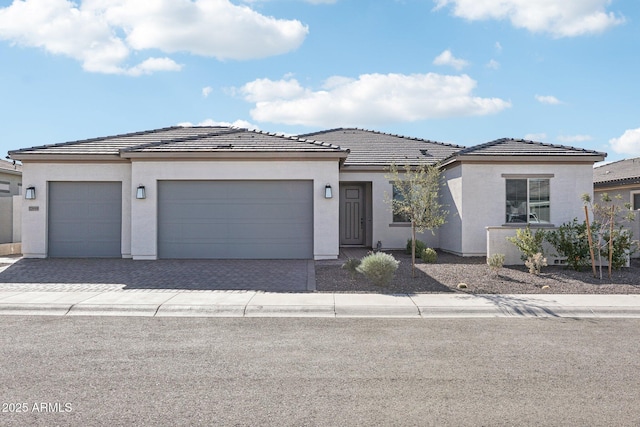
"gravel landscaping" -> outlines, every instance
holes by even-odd
[[[640,294],[640,259],[632,259],[631,267],[613,271],[612,279],[608,278],[607,270],[603,267],[603,280],[594,278],[590,267],[579,272],[560,266],[550,266],[542,268],[542,273],[538,276],[529,273],[525,265],[503,267],[497,275],[491,272],[484,257],[460,257],[438,251],[438,261],[434,264],[425,264],[420,261],[416,264],[416,278],[411,277],[411,257],[402,251],[387,251],[401,263],[391,284],[385,287],[374,286],[363,274],[358,274],[352,279],[349,272],[340,267],[349,258],[360,258],[366,255],[368,251],[361,249],[343,249],[339,260],[316,261],[316,288],[318,292],[405,293],[437,293],[462,292],[476,294],[535,294],[539,293],[560,294]],[[458,287],[463,283],[467,286],[463,290]]]

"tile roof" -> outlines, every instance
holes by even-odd
[[[401,165],[407,165],[434,164],[446,158],[464,147],[451,144],[447,144],[418,138],[414,138],[361,129],[355,128],[339,128],[301,135],[298,135],[302,138],[310,138],[337,145],[350,151],[344,166],[389,166],[392,162]]]
[[[637,158],[627,159],[611,163],[594,168],[594,184],[617,183],[640,183],[640,157]]]
[[[18,159],[22,154],[67,155],[109,155],[118,156],[123,153],[184,152],[279,152],[316,151],[321,152],[330,151],[343,152],[339,147],[325,143],[232,127],[209,126],[211,127],[173,127],[63,143],[22,149],[9,152]]]
[[[520,139],[507,138],[504,138],[466,148],[455,154],[459,156],[469,155],[506,156],[591,156],[597,155],[606,157],[606,153],[601,153],[596,151],[561,145],[550,144],[539,142]]]

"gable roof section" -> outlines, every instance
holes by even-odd
[[[232,127],[213,127],[174,127],[56,144],[11,151],[10,156],[15,159],[65,159],[84,158],[101,159],[110,158],[114,160],[125,158],[154,157],[170,158],[189,155],[192,157],[222,154],[224,158],[245,153],[278,153],[282,155],[297,153],[309,153],[328,154],[332,157],[346,157],[347,151],[331,144],[275,134]]]
[[[627,159],[611,163],[594,168],[594,186],[599,187],[615,184],[640,184],[640,157],[637,158]]]
[[[327,143],[334,144],[349,150],[349,154],[344,164],[347,167],[385,167],[391,164],[415,166],[425,164],[431,165],[439,162],[463,148],[463,147],[451,144],[447,144],[418,138],[414,138],[355,128],[338,128],[329,130],[300,135],[301,138],[313,138]]]
[[[550,144],[520,139],[506,138],[496,140],[463,149],[455,153],[442,163],[449,164],[457,161],[470,160],[478,160],[483,161],[493,160],[497,161],[509,159],[519,161],[532,160],[539,161],[550,160],[593,161],[593,162],[603,160],[607,154],[596,151],[561,145]]]

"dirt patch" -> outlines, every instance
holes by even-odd
[[[536,294],[540,293],[557,294],[640,294],[640,259],[633,259],[629,268],[613,271],[612,279],[608,278],[606,268],[603,268],[603,280],[594,278],[590,268],[577,272],[561,266],[544,267],[541,274],[537,276],[530,274],[524,265],[504,267],[497,275],[491,272],[484,257],[460,257],[438,251],[438,262],[434,264],[425,264],[419,261],[416,266],[416,278],[412,277],[411,268],[411,257],[402,251],[387,251],[401,262],[393,281],[386,287],[379,287],[374,285],[362,275],[358,274],[352,279],[348,271],[340,267],[348,257],[360,257],[366,255],[365,250],[358,252],[353,251],[348,255],[342,253],[340,260],[316,261],[316,287],[318,292],[407,293],[434,293],[463,292],[475,294]],[[467,289],[457,289],[460,283],[466,284]]]

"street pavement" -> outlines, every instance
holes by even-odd
[[[0,315],[101,316],[194,317],[375,317],[387,318],[488,317],[560,317],[579,318],[640,317],[640,295],[581,295],[525,294],[477,295],[464,293],[440,294],[396,294],[297,292],[271,292],[263,290],[203,290],[186,287],[164,289],[138,288],[128,289],[126,285],[114,283],[52,283],[0,283]],[[8,266],[16,260],[4,259]],[[305,281],[307,267],[303,265]],[[0,273],[9,267],[0,267]]]

